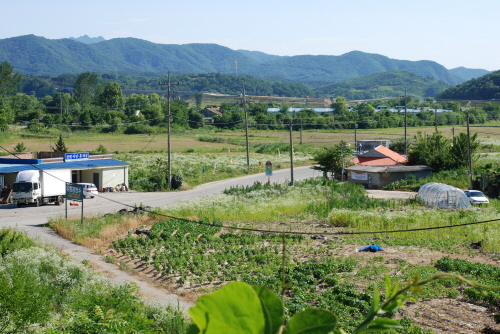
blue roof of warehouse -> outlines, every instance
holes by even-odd
[[[98,160],[87,160],[68,162],[53,163],[39,164],[4,164],[0,162],[0,173],[11,173],[23,171],[28,170],[40,170],[63,169],[74,169],[94,167],[115,166],[123,166],[130,165],[129,163],[114,159],[102,159]]]

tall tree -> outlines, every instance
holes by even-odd
[[[103,92],[98,96],[98,102],[101,107],[109,108],[117,110],[122,108],[124,100],[123,101],[122,90],[118,83],[112,82],[107,84],[104,88]]]
[[[55,153],[56,152],[62,152],[66,153],[68,152],[68,148],[66,146],[62,137],[62,135],[60,135],[58,141],[54,144],[57,146],[53,149]]]
[[[459,168],[468,166],[468,154],[469,156],[468,147],[468,138],[466,132],[459,132],[458,136],[454,136],[453,140],[453,144],[450,149],[450,153],[451,165],[452,168]],[[470,140],[471,156],[472,161],[476,161],[479,157],[476,152],[479,147],[480,143],[477,137],[477,133],[470,136]]]
[[[95,91],[97,87],[98,79],[98,74],[91,72],[86,72],[79,75],[75,83],[74,87],[74,92],[76,100],[83,106],[87,105],[91,103],[94,96]]]
[[[312,167],[312,168],[316,170],[338,174],[342,172],[343,167],[347,166],[348,162],[352,156],[352,149],[349,144],[348,144],[343,141],[337,144],[332,147],[325,148],[312,157],[318,164]]]
[[[446,170],[451,168],[450,147],[451,149],[450,140],[445,138],[441,132],[434,133],[430,136],[424,136],[420,131],[415,138],[416,142],[412,145],[412,149],[409,153],[409,165],[425,165],[437,170]]]
[[[18,72],[14,72],[14,69],[12,65],[6,61],[2,61],[4,62],[0,62],[0,97],[5,96],[16,91],[16,90],[21,84],[22,80],[22,76]]]

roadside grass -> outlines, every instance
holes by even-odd
[[[223,153],[212,153],[200,154],[195,152],[189,153],[175,153],[171,155],[172,169],[172,173],[181,175],[185,183],[185,187],[191,188],[201,184],[250,174],[265,173],[265,164],[267,160],[272,161],[274,170],[290,167],[290,158],[288,154],[282,154],[277,152],[274,154],[264,154],[250,153],[250,168],[246,164],[246,154],[239,152],[228,152],[227,150]],[[131,163],[129,171],[129,185],[131,189],[142,191],[151,191],[157,187],[158,182],[157,178],[161,175],[166,178],[168,167],[168,161],[165,153],[148,153],[138,154],[129,153],[116,155],[116,158]],[[305,153],[296,152],[294,162],[294,166],[312,165],[311,156]]]
[[[107,249],[113,240],[120,236],[126,235],[130,230],[134,230],[142,226],[150,226],[156,222],[165,219],[153,214],[144,213],[135,215],[123,215],[119,214],[113,215],[109,214],[101,216],[85,217],[83,225],[80,218],[74,218],[66,220],[65,218],[49,219],[49,226],[59,235],[78,244],[91,249],[103,251]]]
[[[112,285],[103,277],[97,274],[89,267],[84,264],[74,262],[61,255],[59,251],[31,239],[24,233],[11,229],[0,229],[0,249],[8,249],[0,258],[0,327],[3,333],[100,333],[108,332],[119,333],[162,333],[185,334],[190,323],[185,318],[181,311],[170,307],[163,307],[156,305],[146,305],[137,294],[138,287],[133,284]]]

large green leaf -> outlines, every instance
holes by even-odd
[[[259,334],[263,333],[266,327],[264,314],[260,299],[256,291],[250,285],[240,282],[231,282],[218,291],[211,294],[204,295],[199,298],[195,306],[189,309],[189,313],[202,334],[218,334],[223,333],[227,334],[238,333]]]
[[[295,314],[290,320],[284,333],[285,334],[326,334],[332,332],[336,326],[337,322],[336,316],[330,311],[323,309],[311,308]]]
[[[378,318],[374,320],[373,320],[368,328],[360,331],[355,332],[359,334],[364,333],[378,333],[387,332],[402,328],[402,326],[395,320],[390,319],[386,318]]]
[[[278,333],[280,328],[283,324],[284,318],[284,309],[282,303],[280,299],[275,293],[268,289],[263,287],[257,286],[251,286],[256,292],[261,302],[265,319],[265,329],[264,333],[269,334],[273,334]]]

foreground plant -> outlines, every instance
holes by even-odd
[[[203,333],[208,334],[224,333],[229,334],[233,333],[300,334],[347,334],[344,330],[340,328],[337,318],[333,312],[319,308],[309,308],[292,316],[285,325],[285,312],[282,301],[275,293],[265,287],[252,286],[242,282],[231,282],[216,292],[201,296],[194,307],[190,308],[189,313],[194,321],[187,334]],[[446,279],[456,279],[476,288],[485,289],[498,289],[500,288],[489,287],[470,281],[460,276],[446,273],[437,275],[425,280],[420,280],[418,275],[414,276],[405,287],[399,289],[399,283],[392,284],[391,280],[386,275],[386,286],[385,301],[382,301],[379,292],[375,289],[372,306],[365,318],[352,333],[379,333],[403,328],[398,321],[383,317],[385,315],[392,314],[409,300],[415,300],[409,295],[421,292],[424,285],[432,281]]]

